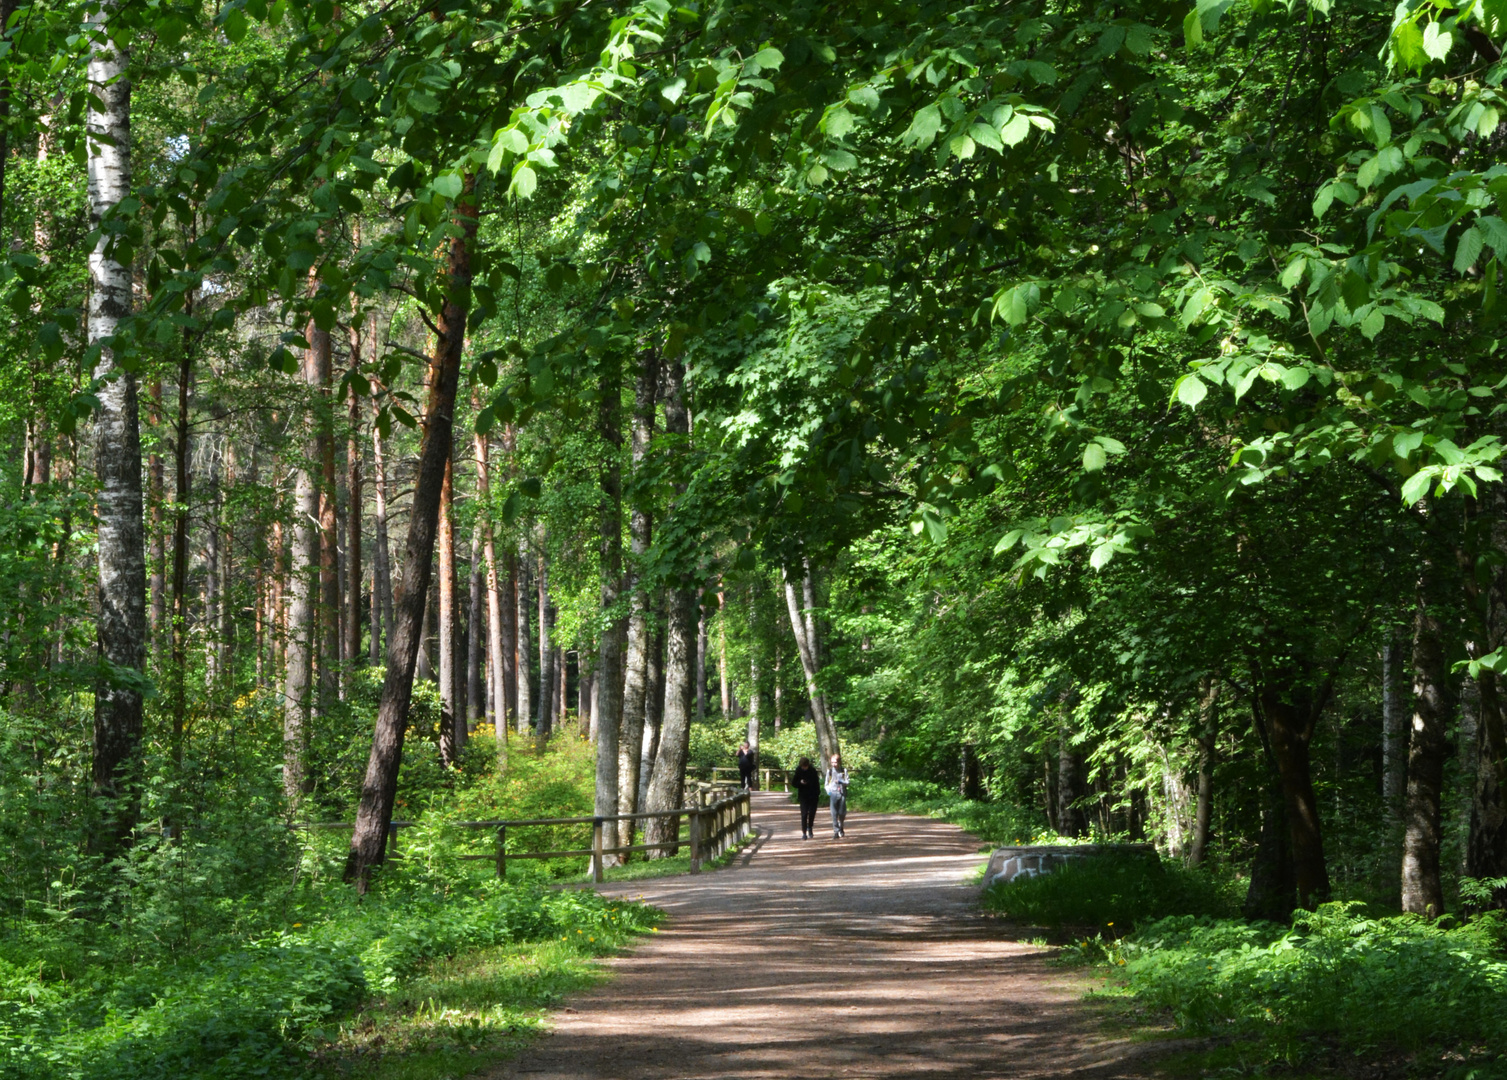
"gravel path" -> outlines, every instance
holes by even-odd
[[[1081,991],[1044,963],[1038,948],[1001,939],[1001,927],[976,913],[977,887],[966,883],[984,860],[977,840],[952,825],[905,815],[850,814],[845,839],[834,841],[819,812],[817,840],[801,840],[797,812],[782,793],[756,793],[753,813],[759,836],[729,869],[604,887],[607,894],[646,899],[671,917],[630,955],[609,961],[614,976],[555,1015],[555,1033],[489,1075],[494,1080],[731,1080],[922,1077],[930,1079],[1141,1076],[1145,1048],[1107,1037],[1078,1001]]]

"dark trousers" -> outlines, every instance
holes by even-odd
[[[802,802],[800,806],[802,829],[803,835],[814,832],[814,821],[818,808],[818,802]]]
[[[750,769],[740,769],[741,786],[745,789],[750,789],[753,785],[754,770]]]

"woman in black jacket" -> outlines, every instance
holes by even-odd
[[[821,776],[812,764],[809,757],[802,757],[792,776],[800,807],[803,839],[812,838],[814,831],[814,821],[820,800],[821,786]]]

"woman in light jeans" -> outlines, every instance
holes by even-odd
[[[846,812],[846,796],[849,780],[849,772],[844,768],[840,753],[832,755],[829,768],[825,776],[825,785],[829,798],[835,839],[843,837]]]

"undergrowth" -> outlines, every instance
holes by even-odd
[[[1239,884],[1234,879],[1147,858],[1106,856],[1067,864],[1051,873],[990,887],[984,894],[983,907],[1020,923],[1037,926],[1105,929],[1117,937],[1141,922],[1179,914],[1231,917],[1239,912]]]
[[[1059,837],[1047,825],[1039,812],[1006,802],[994,802],[965,799],[956,791],[928,781],[867,776],[860,772],[855,777],[849,793],[850,808],[859,811],[914,814],[936,818],[958,825],[988,844],[1051,843],[1076,842]]]

